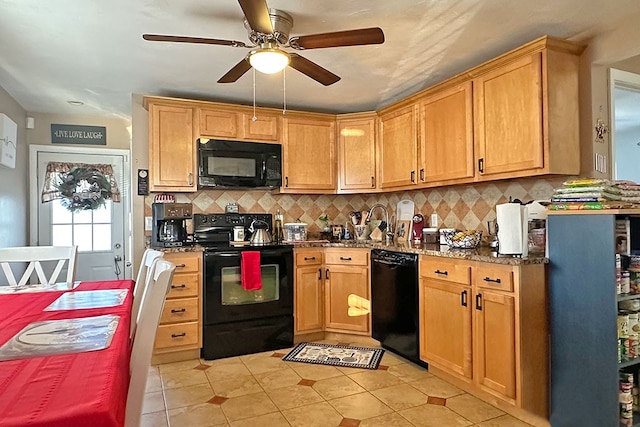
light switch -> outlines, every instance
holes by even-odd
[[[430,222],[429,226],[432,228],[437,228],[438,226],[438,217],[437,213],[433,213],[430,218]]]
[[[150,216],[146,216],[145,219],[145,231],[152,231],[152,217]]]

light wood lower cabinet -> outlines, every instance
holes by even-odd
[[[432,366],[460,380],[467,390],[489,396],[539,417],[546,418],[548,414],[548,351],[547,296],[544,264],[505,265],[462,260],[446,259],[422,255],[420,259],[420,358]]]
[[[202,275],[202,254],[198,252],[182,252],[178,253],[165,253],[164,258],[175,264],[176,268],[164,306],[157,332],[154,350],[155,355],[188,350],[196,350],[201,348],[202,338],[202,302],[201,297]]]
[[[370,335],[370,315],[361,313],[349,305],[349,297],[370,300],[369,257],[369,250],[357,248],[301,248],[295,250],[296,267],[295,300],[295,334],[326,331]]]

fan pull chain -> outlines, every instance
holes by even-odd
[[[252,68],[253,74],[253,114],[252,121],[257,121],[256,110],[256,79],[255,81],[256,76],[256,72],[255,68]]]
[[[283,115],[286,115],[286,66],[283,70]]]

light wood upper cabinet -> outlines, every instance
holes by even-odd
[[[308,115],[300,115],[288,114],[283,120],[283,183],[282,192],[288,192],[331,193],[336,191],[337,185],[335,146],[335,123],[334,116]]]
[[[190,192],[196,190],[196,182],[197,160],[193,121],[193,108],[158,104],[150,102],[148,106],[149,116],[149,164],[150,174],[149,185],[150,191],[166,191],[177,192],[186,191]]]
[[[242,139],[252,141],[265,141],[278,142],[280,134],[280,117],[277,115],[260,112],[256,114],[254,121],[254,115],[251,113],[241,113],[241,119],[242,123],[241,130],[242,130],[241,137]]]
[[[417,103],[405,107],[388,111],[380,115],[379,126],[379,146],[380,172],[379,185],[382,190],[414,186],[417,182],[418,119],[419,115]]]
[[[580,169],[579,142],[579,106],[578,95],[579,55],[581,47],[556,39],[541,39],[502,57],[473,71],[475,141],[477,180],[512,178],[545,174],[578,174]]]
[[[234,111],[221,110],[217,109],[207,109],[203,108],[199,110],[200,127],[199,125],[199,136],[214,138],[226,138],[235,139],[239,137],[239,120],[238,113]]]
[[[350,115],[338,116],[337,122],[338,142],[338,150],[339,192],[344,193],[376,190],[376,135],[375,131],[377,114],[373,113],[368,113],[364,115]]]
[[[420,183],[434,184],[452,181],[459,182],[471,182],[474,175],[473,137],[473,108],[472,85],[471,80],[459,85],[430,94],[419,102],[420,114],[420,160],[419,179]]]

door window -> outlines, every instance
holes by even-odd
[[[112,237],[112,201],[106,200],[104,206],[94,210],[84,210],[73,213],[64,207],[57,200],[51,203],[52,210],[51,219],[52,245],[57,246],[64,246],[77,245],[80,252],[104,251],[110,251],[112,246],[111,235]]]
[[[240,270],[240,266],[230,267],[223,267],[221,270],[222,295],[222,305],[238,305],[262,303],[280,300],[279,289],[279,264],[262,264],[261,269],[262,287],[260,290],[246,291],[242,288]]]

